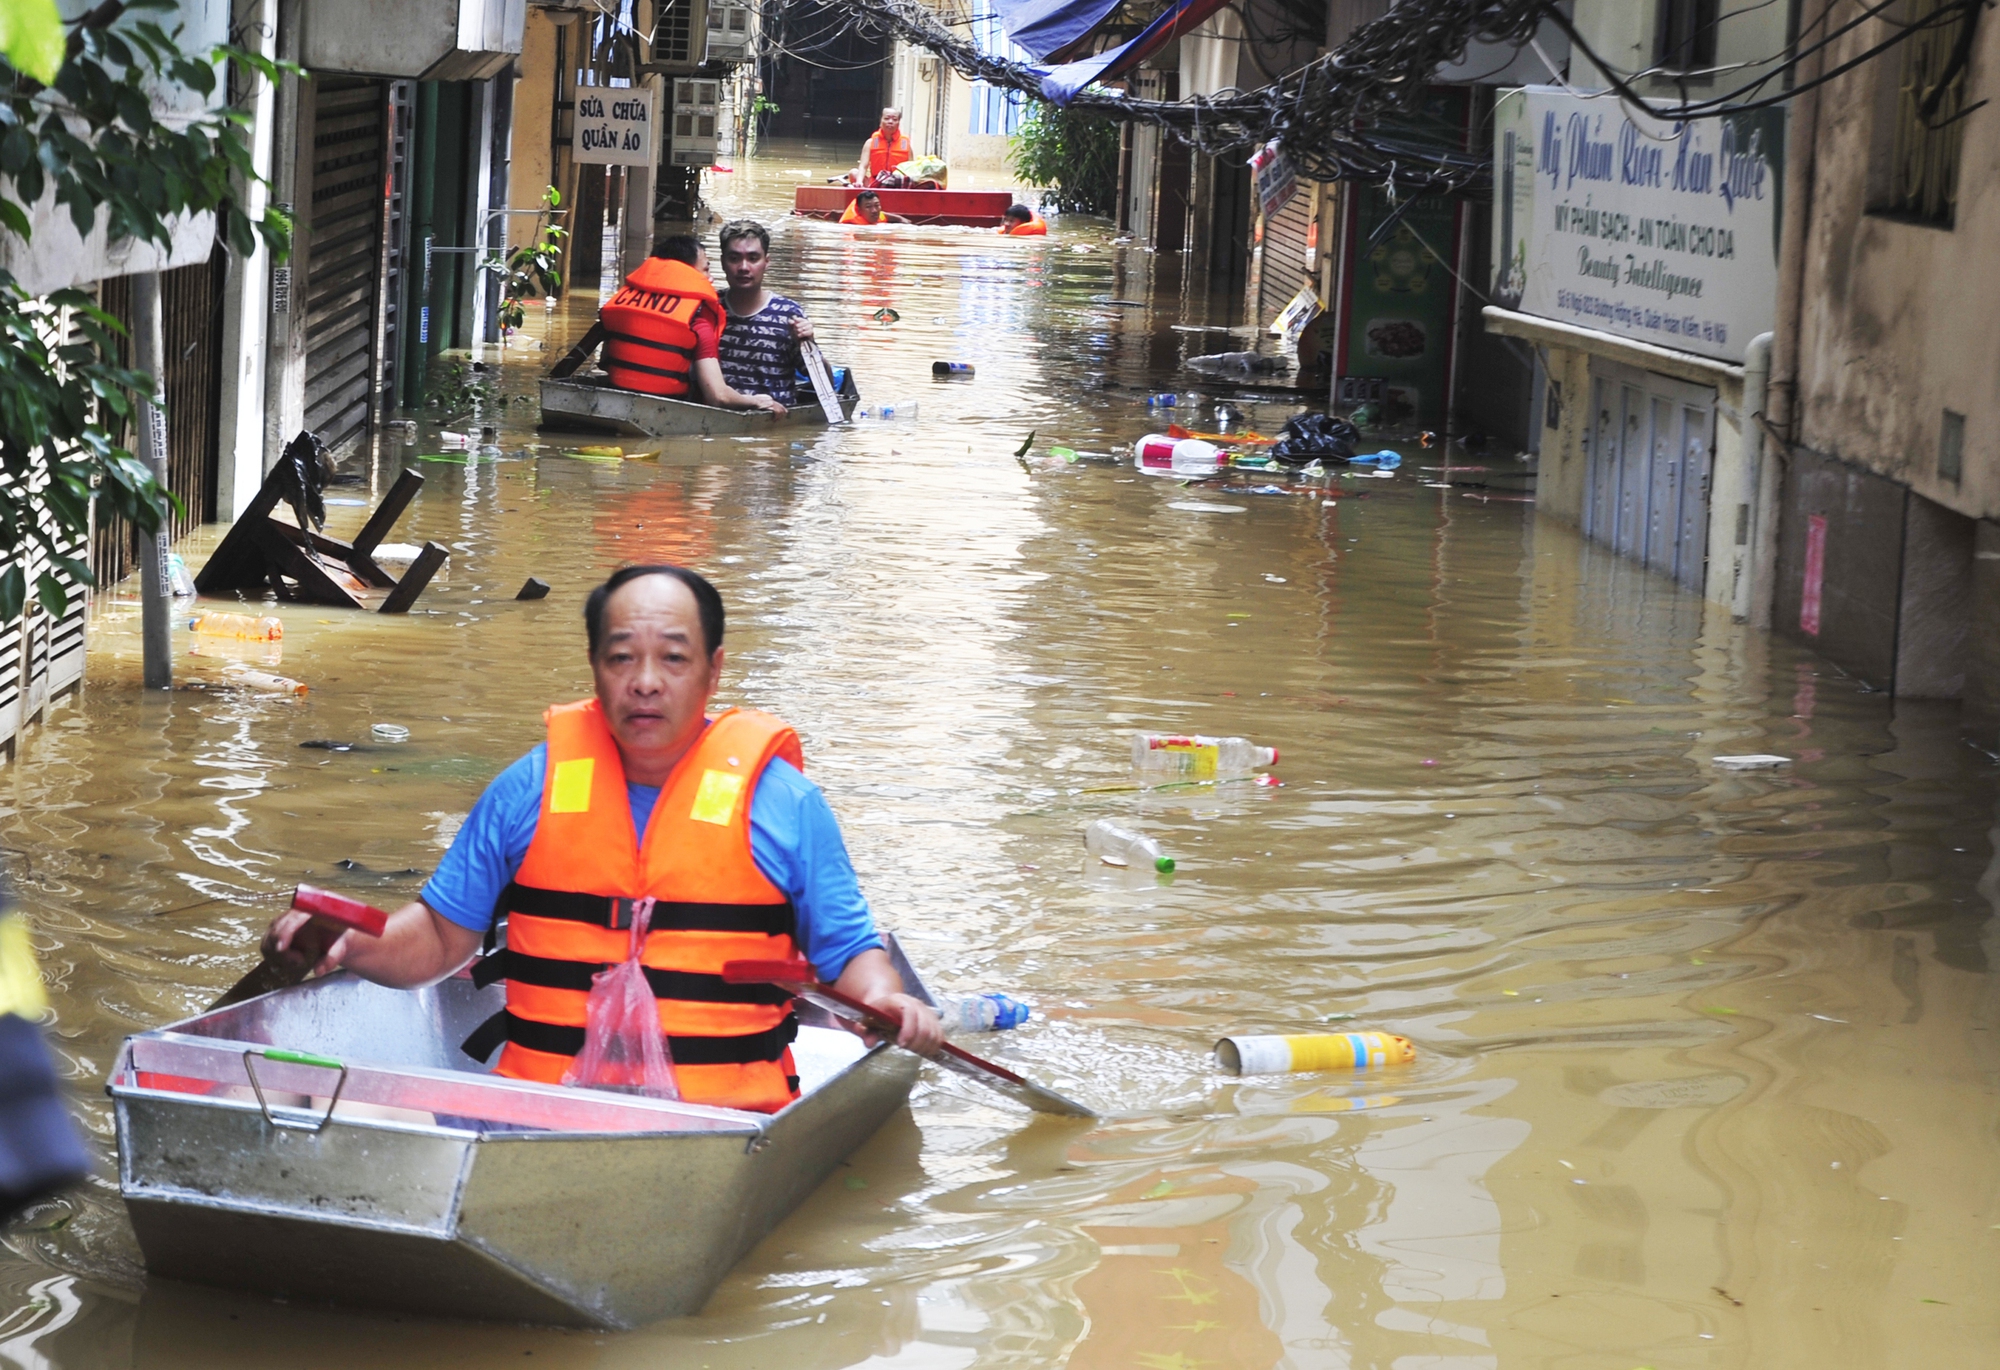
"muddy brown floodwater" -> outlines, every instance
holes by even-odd
[[[86,683],[0,772],[6,859],[53,983],[55,1040],[104,1164],[84,1193],[40,1207],[4,1236],[0,1362],[17,1367],[1033,1367],[1257,1370],[1262,1367],[1951,1367],[1993,1364],[2000,1338],[2000,1176],[1994,762],[1960,742],[1952,709],[1893,703],[1508,500],[1431,484],[1436,455],[1415,449],[1395,479],[1336,479],[1327,498],[1173,487],[1109,460],[1149,427],[1146,391],[1188,388],[1181,353],[1242,344],[1172,328],[1211,307],[1095,225],[1024,243],[961,230],[854,231],[780,220],[773,283],[799,297],[872,400],[919,400],[917,417],[798,437],[666,442],[655,461],[587,461],[533,448],[534,339],[501,366],[501,458],[417,464],[428,483],[396,537],[450,545],[450,571],[402,621],[285,605],[282,671],[311,684],[304,700],[219,692],[141,698],[131,591],[103,600]],[[104,1076],[121,1037],[194,1012],[247,968],[273,900],[305,877],[384,903],[412,894],[491,775],[537,740],[540,709],[588,690],[579,619],[583,590],[622,561],[689,561],[717,578],[731,605],[726,696],[794,721],[878,912],[940,988],[1017,993],[1037,1017],[989,1049],[1102,1108],[1094,1126],[1031,1116],[932,1073],[903,1114],[734,1270],[703,1314],[622,1336],[422,1321],[148,1282],[118,1199]],[[1371,1076],[1224,1077],[1207,1054],[1219,1034],[1341,1023],[1408,1033],[1418,1064]],[[1140,727],[1241,735],[1281,748],[1280,785],[1132,792],[1124,738]],[[1171,881],[1085,868],[1080,829],[1098,816],[1139,823],[1181,860]],[[778,216],[811,160],[794,150],[722,177],[721,208]],[[435,441],[390,446],[336,500],[360,501]],[[1012,456],[1030,429],[1086,459],[1031,473]],[[368,742],[373,722],[408,726],[409,742],[341,753],[300,747],[316,738]],[[1709,758],[1764,750],[1797,758],[1780,772],[1726,773]],[[548,322],[557,346],[589,320],[584,294]],[[932,384],[933,359],[974,361],[971,382]],[[509,599],[530,573],[556,586],[541,604]],[[183,655],[183,678],[217,678],[219,663]],[[1250,405],[1267,432],[1287,410]]]

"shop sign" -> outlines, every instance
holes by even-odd
[[[655,90],[650,86],[627,87],[581,87],[577,89],[573,121],[573,155],[578,163],[647,166],[654,164],[658,150],[655,138]]]
[[[1752,337],[1771,329],[1775,305],[1784,114],[1776,108],[1678,124],[1635,113],[1615,99],[1578,96],[1558,88],[1530,87],[1502,93],[1495,110],[1494,299],[1507,308],[1656,345],[1730,361],[1741,361]]]

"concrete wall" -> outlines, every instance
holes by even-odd
[[[1801,328],[1801,444],[1885,476],[1948,508],[1972,518],[2000,518],[2000,388],[1993,379],[2000,346],[2000,195],[2000,109],[1991,106],[1966,118],[1955,227],[1947,229],[1897,221],[1866,212],[1878,82],[1899,80],[1901,64],[1894,57],[1862,66],[1828,88],[1822,98]],[[1970,102],[2000,94],[2000,23],[1981,22],[1971,72]],[[1942,479],[1936,467],[1943,410],[1964,414],[1963,478],[1957,482]],[[1866,25],[1845,44],[1844,56],[1880,40],[1881,30]]]
[[[521,74],[514,88],[510,150],[509,209],[532,210],[539,207],[546,189],[554,182],[556,171],[552,132],[553,103],[555,98],[555,27],[543,9],[528,9],[518,68]],[[509,250],[527,244],[541,225],[532,214],[511,214],[507,218],[506,243]],[[581,32],[579,26],[572,24],[571,33]]]

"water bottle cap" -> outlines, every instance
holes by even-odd
[[[1280,757],[1279,749],[1275,747],[1271,747],[1271,764],[1277,764]]]
[[[1170,856],[1162,855],[1155,860],[1155,870],[1161,873],[1172,873],[1176,867],[1175,859]]]

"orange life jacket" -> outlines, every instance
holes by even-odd
[[[1048,229],[1045,222],[1037,216],[1023,223],[1005,225],[999,230],[1003,235],[1014,236],[1031,236],[1046,235]]]
[[[507,948],[479,964],[473,979],[482,985],[506,978],[506,1009],[468,1039],[465,1050],[482,1060],[505,1037],[497,1075],[558,1084],[585,1042],[586,1004],[593,974],[627,957],[633,900],[656,899],[641,959],[656,997],[682,1097],[688,1101],[771,1113],[798,1096],[790,1045],[798,1031],[789,995],[771,986],[726,984],[719,973],[729,960],[795,958],[794,907],[753,862],[750,832],[750,803],[758,779],[774,756],[803,768],[797,734],[768,714],[731,709],[714,719],[667,779],[642,838],[634,833],[622,761],[595,698],[547,710],[547,766],[541,814],[524,860],[499,901],[508,923]]]
[[[885,143],[880,129],[868,139],[864,152],[870,181],[884,172],[894,170],[904,162],[911,160],[911,145],[906,135],[899,130],[892,142]]]
[[[703,306],[710,308],[720,327],[724,314],[716,288],[706,275],[685,262],[650,257],[627,277],[623,286],[599,311],[605,330],[604,367],[615,387],[671,397],[688,396],[694,389],[692,377],[696,339],[690,323]]]
[[[872,222],[885,222],[885,218],[871,221],[862,217],[858,210],[857,203],[851,201],[846,207],[839,221],[843,224],[868,224]]]

